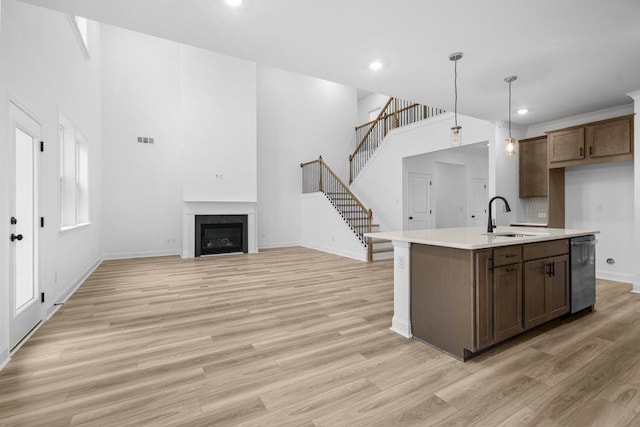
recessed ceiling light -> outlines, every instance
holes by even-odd
[[[521,115],[527,114],[530,111],[526,108],[522,108],[518,110],[517,109],[517,113]]]
[[[225,0],[228,5],[233,7],[237,7],[241,5],[242,4],[242,0]]]
[[[374,61],[369,64],[369,68],[374,71],[378,71],[379,70],[383,67],[383,63],[380,61]]]

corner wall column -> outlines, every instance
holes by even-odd
[[[626,94],[634,100],[634,110],[635,114],[634,121],[634,150],[634,231],[633,229],[634,237],[633,241],[634,253],[640,254],[640,90]],[[635,275],[632,292],[640,293],[640,264],[635,263]]]
[[[411,328],[410,307],[410,251],[411,243],[402,241],[393,241],[394,251],[394,313],[391,330],[401,335],[406,338],[412,338]]]

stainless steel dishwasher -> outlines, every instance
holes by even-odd
[[[597,241],[594,235],[590,235],[571,239],[570,255],[571,261],[571,313],[575,313],[586,308],[592,307],[595,303],[595,298],[596,294],[595,287],[595,248]]]

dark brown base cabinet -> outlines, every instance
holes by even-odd
[[[479,250],[474,251],[413,244],[411,254],[411,316],[412,332],[415,337],[462,360],[466,360],[477,352],[521,333],[529,329],[568,313],[570,305],[569,278],[568,239]]]

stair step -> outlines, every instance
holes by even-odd
[[[372,251],[374,253],[391,252],[395,249],[392,247],[385,247],[383,248],[373,248]]]
[[[373,244],[384,243],[390,243],[391,241],[386,239],[372,238],[371,237],[371,241]]]

